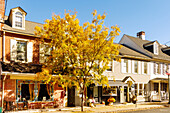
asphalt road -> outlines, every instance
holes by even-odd
[[[170,113],[170,108],[169,107],[167,108],[155,109],[143,110],[137,111],[125,112],[128,113]]]

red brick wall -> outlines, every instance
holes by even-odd
[[[7,101],[15,101],[16,99],[16,80],[10,79],[10,78],[8,75],[5,81],[5,83],[4,87],[5,85],[4,90],[4,100]]]
[[[7,101],[15,101],[16,99],[16,94],[15,96],[16,92],[16,80],[11,80],[9,76],[7,76],[5,81],[4,90],[4,100]],[[1,104],[2,102],[2,89],[0,92],[0,107],[3,105]],[[0,82],[1,82],[1,89],[2,87],[2,78]]]
[[[62,96],[61,97],[62,91],[64,91],[62,87],[58,87],[58,86],[57,82],[54,86],[54,94],[53,95],[55,100],[57,100],[61,98]]]

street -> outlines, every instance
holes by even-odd
[[[143,110],[137,111],[125,112],[128,113],[170,113],[170,108],[168,106],[168,108],[154,109]]]

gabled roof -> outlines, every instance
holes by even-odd
[[[31,36],[35,36],[34,31],[35,33],[35,28],[36,26],[43,27],[43,24],[38,23],[25,20],[25,30],[13,28],[7,19],[6,21],[5,19],[4,30],[5,31],[18,34],[27,35]]]
[[[156,41],[158,44],[158,49],[159,53],[160,54],[156,55],[153,53],[145,49],[144,46],[145,45],[152,43],[153,43],[153,41],[143,40],[139,38],[130,36],[125,34],[123,37],[123,38],[127,38],[131,40],[138,48],[133,48],[132,46],[125,42],[124,45],[129,46],[131,46],[132,49],[138,52],[140,52],[144,55],[147,56],[147,55],[151,57],[152,58],[160,60],[163,60],[170,61],[170,56],[164,53],[163,53],[161,49],[162,49],[162,46]],[[143,51],[141,51],[137,50],[139,49]],[[121,40],[123,40],[122,38]]]
[[[122,82],[127,83],[127,79],[129,82],[129,80],[133,82],[133,83],[136,82],[131,76],[126,76],[122,81]]]
[[[19,6],[11,9],[9,14],[11,14],[12,10],[17,9],[18,9],[25,13],[26,16],[27,14],[28,13],[24,10]]]
[[[125,45],[122,45],[121,49],[119,50],[119,54],[123,57],[127,57],[136,58],[145,59],[149,59],[151,58],[138,52],[130,48]]]
[[[156,41],[152,41],[147,43],[142,46],[146,47],[152,45],[156,42],[158,44],[159,44],[157,40]]]

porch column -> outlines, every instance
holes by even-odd
[[[127,101],[128,103],[130,101],[129,97],[130,99],[129,94],[129,85],[127,88]]]
[[[144,82],[142,85],[142,96],[144,96]]]
[[[158,91],[159,96],[161,96],[161,84],[159,80]]]

